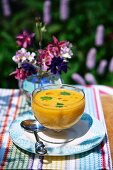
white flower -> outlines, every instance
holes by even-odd
[[[71,58],[72,54],[73,55],[72,51],[69,47],[65,46],[66,47],[61,47],[60,56],[66,59]]]
[[[25,55],[26,57],[26,49],[25,48],[21,48],[21,49],[17,51],[15,56],[13,56],[12,60],[13,58],[13,62],[14,60],[16,63],[23,62],[27,59],[26,58]]]
[[[33,51],[30,55],[30,52],[27,58],[29,61],[30,62],[32,62],[36,59],[34,58],[36,55]]]
[[[26,53],[26,49],[24,48],[22,48],[17,52]]]
[[[35,58],[34,58],[36,54],[33,52],[31,53],[26,51],[26,49],[22,48],[21,49],[17,51],[15,57],[14,55],[12,59],[14,59],[12,60],[19,64],[20,63],[27,62],[31,62],[29,63],[34,62],[35,64]]]
[[[25,62],[26,61],[26,57],[24,56],[25,55],[21,56],[21,62]]]
[[[18,63],[19,62],[19,58],[17,56],[13,56],[12,58],[14,62]]]

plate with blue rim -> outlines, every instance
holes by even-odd
[[[47,136],[48,134],[44,132],[46,131],[40,132],[38,133],[41,141],[43,141],[47,150],[47,155],[54,156],[63,156],[77,154],[82,153],[88,151],[92,149],[101,143],[105,136],[105,128],[104,128],[102,123],[94,117],[87,113],[83,113],[82,117],[81,118],[78,123],[71,127],[71,132],[73,133],[69,133],[70,131],[70,129],[65,130],[65,134],[68,134],[68,138],[70,138],[70,141],[68,142],[60,142],[64,136],[62,136],[62,132],[59,139],[57,135],[57,139],[56,140],[56,136],[52,136],[52,140],[54,141],[55,140],[57,142],[49,142],[45,140],[42,140],[44,138],[44,139],[51,138]],[[12,123],[9,129],[9,133],[11,138],[15,145],[22,149],[31,153],[35,153],[35,144],[36,140],[34,134],[26,131],[20,126],[20,124],[23,120],[30,119],[35,119],[31,111],[28,111],[21,113]],[[56,132],[59,133],[61,132]],[[73,137],[74,134],[74,139]]]

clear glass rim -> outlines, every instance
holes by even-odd
[[[32,93],[32,101],[37,104],[38,102],[38,105],[42,106],[40,107],[51,109],[51,108],[54,109],[67,109],[75,107],[74,106],[74,105],[71,104],[76,104],[74,103],[79,104],[79,102],[80,102],[85,99],[85,94],[83,90],[83,89],[80,88],[75,86],[75,85],[61,84],[51,84],[49,85],[45,85],[39,88],[36,88]],[[77,91],[77,90],[81,92],[82,92],[83,96],[81,99],[75,102],[70,103],[68,104],[73,106],[71,107],[72,106],[68,107],[65,107],[61,108],[63,107],[59,108],[55,108],[55,106],[45,106],[42,104],[40,104],[40,102],[35,101],[37,100],[33,100],[33,96],[36,95],[34,94],[40,92],[44,90],[50,90],[48,89],[43,89],[47,87],[52,87],[53,86],[60,87],[55,89],[58,89],[62,87],[72,87],[73,89],[72,90],[76,89],[74,90]],[[79,105],[75,106],[76,107]]]

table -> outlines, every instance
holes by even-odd
[[[101,95],[102,106],[103,108],[105,119],[106,124],[108,133],[109,141],[110,145],[110,149],[112,158],[113,161],[113,95]]]
[[[112,135],[113,129],[112,125],[113,115],[113,108],[112,104],[113,98],[113,89],[109,87],[103,86],[95,86],[83,87],[84,86],[80,87],[85,90],[86,97],[88,102],[86,105],[87,105],[87,111],[90,112],[92,111],[99,120],[103,122],[105,127],[107,126],[107,128],[108,136],[106,134],[104,141],[101,144],[95,148],[94,149],[82,154],[64,157],[59,156],[54,157],[48,156],[50,157],[41,158],[33,154],[28,153],[24,152],[13,144],[8,132],[9,131],[9,127],[13,121],[18,115],[18,114],[28,110],[30,106],[26,105],[26,100],[19,90],[14,89],[8,90],[10,89],[0,89],[0,170],[5,169],[39,169],[41,170],[43,167],[43,170],[49,169],[54,170],[66,170],[70,169],[83,170],[94,170],[98,168],[99,169],[105,169],[105,167],[110,170],[112,169],[110,152],[111,150],[112,159],[113,161],[113,145],[112,147],[113,139]],[[109,148],[109,144],[110,142],[110,151]],[[105,120],[104,122],[104,117],[105,115]],[[101,101],[102,103],[102,108],[101,105]],[[104,111],[104,116],[103,117],[103,113]],[[105,121],[106,121],[106,125],[105,126]],[[101,95],[101,99],[100,101],[100,97]],[[108,139],[109,136],[109,142]],[[102,158],[102,163],[101,161]],[[85,160],[85,165],[84,163]]]

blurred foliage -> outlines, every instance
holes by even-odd
[[[96,69],[98,64],[100,60],[105,58],[108,60],[108,64],[113,54],[113,40],[109,40],[109,34],[113,32],[113,9],[112,11],[113,1],[109,0],[108,1],[104,0],[81,0],[77,1],[73,0],[70,0],[69,5],[69,12],[70,10],[69,18],[65,21],[60,20],[60,14],[59,10],[60,6],[60,1],[55,0],[50,2],[52,2],[51,15],[52,19],[50,24],[47,26],[48,32],[44,35],[43,46],[51,40],[52,35],[54,35],[60,40],[66,40],[70,41],[73,45],[73,49],[74,55],[70,63],[70,68],[67,74],[62,75],[65,83],[74,83],[71,78],[71,75],[76,72],[80,73],[83,77],[85,73],[90,72],[94,75],[99,85],[100,84],[104,84],[108,85],[113,86],[113,77],[112,73],[109,73],[107,68],[104,75],[100,76],[96,73]],[[44,1],[40,0],[26,0],[22,1],[18,0],[9,0],[9,4],[11,9],[11,16],[6,18],[3,14],[3,8],[1,3],[0,6],[0,64],[0,71],[1,75],[0,80],[0,88],[17,88],[18,86],[17,80],[8,75],[15,70],[16,66],[12,60],[12,56],[14,56],[17,49],[15,39],[16,35],[24,29],[28,29],[30,31],[34,30],[35,22],[35,16],[39,16],[43,19],[43,5]],[[105,27],[105,42],[103,46],[97,48],[97,56],[96,65],[95,69],[89,71],[85,65],[87,52],[91,47],[95,47],[94,43],[95,37],[96,27],[102,23]]]

